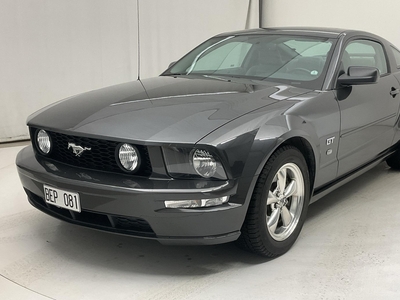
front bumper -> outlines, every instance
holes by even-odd
[[[56,218],[75,224],[111,232],[130,235],[143,238],[155,239],[164,244],[198,245],[203,244],[215,244],[224,243],[236,240],[240,234],[240,229],[246,214],[244,206],[235,202],[237,187],[237,180],[217,181],[140,178],[122,174],[116,174],[82,169],[55,162],[42,157],[36,156],[30,145],[19,152],[16,162],[20,178],[31,204],[40,210]],[[47,204],[44,200],[43,189],[43,183],[62,189],[78,192],[80,195],[82,212],[78,213]],[[165,209],[164,200],[183,200],[213,198],[230,195],[230,202],[220,206],[191,209]]]

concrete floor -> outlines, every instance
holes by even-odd
[[[21,146],[9,146],[0,150],[0,299],[234,299],[400,299],[400,173],[390,170],[386,164],[382,164],[350,183],[310,206],[308,218],[298,241],[286,255],[273,260],[267,260],[238,249],[232,244],[204,247],[167,247],[155,242],[110,234],[79,227],[56,220],[31,207],[20,185],[14,163],[15,157]]]

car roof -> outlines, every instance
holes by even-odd
[[[355,30],[342,29],[334,28],[312,27],[271,27],[267,28],[260,28],[244,30],[224,33],[217,36],[234,35],[262,34],[274,34],[297,35],[301,35],[321,37],[332,38],[337,38],[341,35],[358,35],[358,34],[370,36],[373,34],[369,34],[371,33]]]

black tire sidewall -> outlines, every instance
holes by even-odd
[[[399,149],[396,153],[390,156],[386,159],[386,162],[390,168],[397,170],[400,170],[400,151]]]
[[[266,166],[268,174],[266,178],[256,184],[263,184],[262,193],[257,195],[255,200],[260,202],[258,206],[259,208],[259,216],[258,216],[261,239],[264,245],[268,245],[268,250],[277,255],[287,252],[294,243],[300,233],[306,217],[310,198],[310,182],[307,164],[301,152],[295,148],[290,148],[284,151],[283,151],[271,162],[272,164]],[[302,211],[297,226],[290,236],[285,241],[277,241],[269,234],[266,224],[266,219],[267,207],[266,200],[268,196],[269,190],[275,175],[282,166],[287,163],[294,163],[299,167],[302,173],[304,182],[304,199]]]

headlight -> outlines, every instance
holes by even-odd
[[[48,134],[45,130],[42,129],[37,132],[36,139],[37,145],[39,149],[43,154],[47,154],[50,152],[51,148],[51,142],[50,138]]]
[[[203,149],[184,148],[176,147],[162,147],[163,152],[168,173],[172,178],[200,178],[198,177],[227,180],[227,177],[225,171],[217,156],[213,155],[210,151]]]
[[[131,172],[135,170],[136,170],[139,165],[139,159],[138,150],[133,146],[129,144],[123,144],[119,146],[118,153],[118,158],[120,163],[124,170]]]
[[[214,158],[209,152],[205,150],[204,150],[199,149],[195,150],[192,156],[192,160],[193,166],[196,172],[201,176],[205,178],[209,178],[214,176],[215,173],[217,168],[217,164]]]

